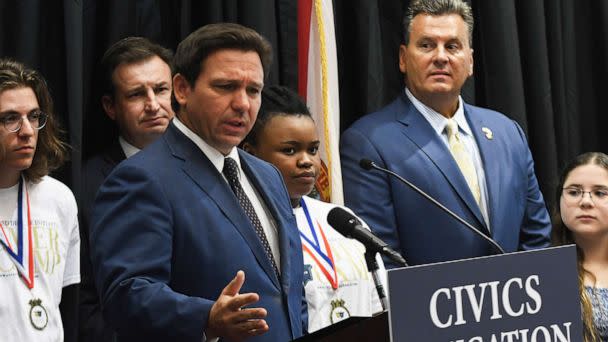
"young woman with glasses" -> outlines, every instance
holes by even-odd
[[[562,173],[556,193],[557,198],[552,238],[555,245],[576,244],[577,248],[580,290],[585,334],[584,342],[608,341],[608,155],[597,152],[590,152],[578,156],[568,164]]]

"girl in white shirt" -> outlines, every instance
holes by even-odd
[[[351,316],[370,316],[382,310],[372,277],[368,270],[364,257],[365,249],[361,243],[343,236],[331,227],[327,221],[327,213],[337,205],[320,201],[308,196],[313,190],[322,166],[318,151],[320,142],[315,124],[306,106],[296,93],[284,87],[272,86],[264,89],[262,96],[262,104],[254,127],[243,143],[243,148],[254,155],[275,165],[281,173],[286,184],[300,233],[303,249],[305,274],[304,279],[309,321],[308,331],[313,332]],[[381,271],[385,271],[381,259],[377,257]]]

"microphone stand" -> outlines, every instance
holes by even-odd
[[[379,271],[379,267],[377,262],[375,256],[378,252],[372,252],[367,250],[364,255],[369,272],[371,272],[378,295],[382,306],[382,310],[384,311],[388,310],[388,300],[385,294],[384,288],[380,279]]]
[[[391,170],[379,166],[374,162],[367,159],[363,159],[359,162],[361,167],[366,170],[375,169],[386,173],[398,179],[422,196],[438,207],[479,236],[489,242],[498,254],[504,254],[504,249],[492,239],[487,236],[455,213],[422,190],[407,180]]]

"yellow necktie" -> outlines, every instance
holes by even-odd
[[[460,136],[458,132],[458,125],[456,121],[452,119],[448,119],[448,122],[446,126],[446,132],[447,132],[449,148],[463,175],[478,205],[480,205],[480,190],[474,165],[470,156],[465,147],[464,143],[460,140]]]

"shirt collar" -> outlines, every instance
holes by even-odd
[[[224,156],[221,152],[211,146],[206,142],[199,136],[191,130],[176,117],[172,121],[176,128],[189,138],[192,142],[193,141],[211,162],[221,175],[224,165],[224,160],[227,156],[235,160],[239,168],[239,179],[240,175],[241,166],[237,148],[233,147],[228,155]]]
[[[406,86],[405,91],[406,95],[415,107],[431,125],[438,135],[442,135],[444,131],[448,121],[443,115],[418,100],[410,91]],[[472,132],[464,114],[463,102],[460,95],[458,98],[458,107],[452,119],[456,121],[460,130],[464,132],[467,135],[471,135]]]
[[[119,136],[119,143],[127,159],[131,157],[140,151],[140,149],[134,146],[128,142],[121,136]]]

